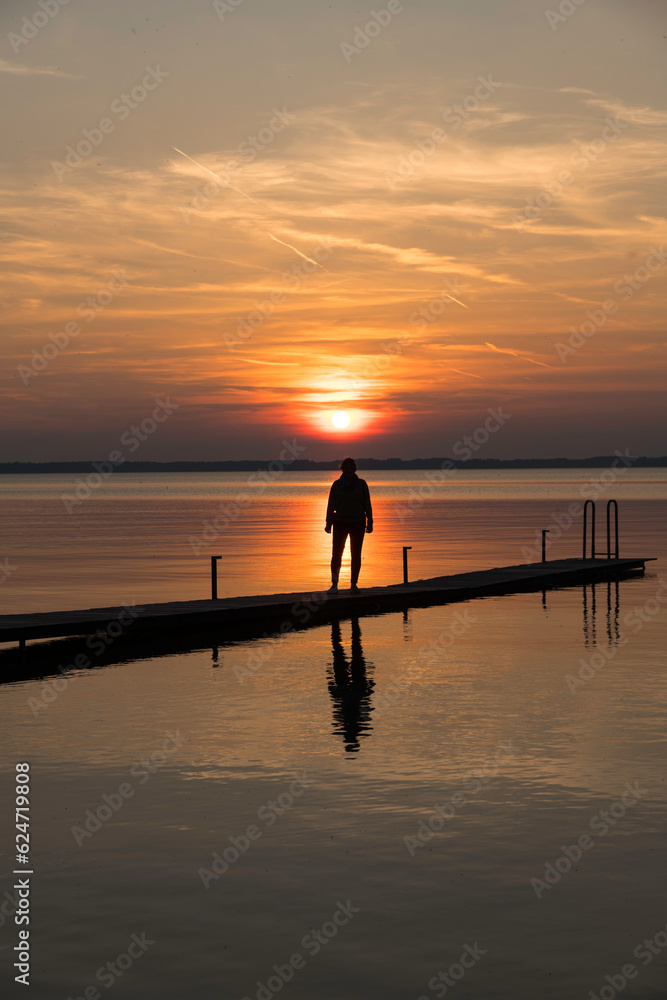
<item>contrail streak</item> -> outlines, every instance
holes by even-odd
[[[270,238],[292,250],[304,259],[315,264],[316,266],[321,268],[326,271],[328,270],[321,264],[306,255],[293,246],[276,237],[267,230],[267,234]]]
[[[539,366],[546,367],[550,369],[555,368],[553,366],[534,360],[523,354],[505,349],[501,349],[489,342],[485,342],[485,345],[496,352],[510,355],[529,362]]]
[[[454,372],[468,376],[477,378],[484,381],[483,377],[476,375],[472,373],[468,373],[461,370],[450,368],[446,369]]]
[[[225,184],[258,206],[260,204],[253,198],[234,186],[229,181],[225,181],[213,171],[206,167],[184,152],[176,147],[171,146],[172,149],[185,157],[201,169],[207,172],[224,184]]]
[[[260,364],[275,366],[299,366],[299,363],[283,363],[263,361],[240,357],[237,359],[240,360],[245,361],[249,363]]]
[[[443,292],[440,294],[448,298],[457,303],[463,307],[467,309],[470,307],[466,305],[466,304],[457,299],[453,296],[445,292]]]
[[[198,255],[179,250],[173,248],[165,247],[153,242],[134,237],[130,237],[130,241],[159,250],[196,259],[211,260],[218,261],[222,260],[229,263],[238,263],[228,259],[205,255]]]

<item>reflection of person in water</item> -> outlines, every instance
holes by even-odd
[[[334,731],[344,738],[346,752],[358,752],[360,735],[367,735],[371,728],[370,715],[372,710],[370,699],[375,683],[367,677],[366,664],[363,654],[359,621],[356,617],[351,623],[351,655],[349,661],[342,644],[341,631],[339,622],[332,623],[332,640],[333,666],[328,669],[329,683],[329,691],[333,700]]]

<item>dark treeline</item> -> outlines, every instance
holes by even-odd
[[[559,458],[549,459],[473,459],[462,461],[440,458],[410,459],[391,458],[382,460],[371,458],[357,459],[359,471],[376,469],[395,470],[440,469],[446,461],[449,468],[484,469],[491,470],[524,469],[609,468],[618,457],[612,455],[578,459]],[[210,462],[200,461],[176,461],[172,462],[126,461],[114,469],[115,473],[226,472],[248,472],[259,471],[271,465],[282,464],[290,471],[338,471],[339,460],[318,462],[304,459],[296,459],[286,463],[272,463],[268,460],[230,460]],[[0,474],[72,473],[85,474],[95,470],[96,463],[92,462],[24,462],[0,463]],[[667,467],[667,457],[637,457],[629,460],[632,467]]]

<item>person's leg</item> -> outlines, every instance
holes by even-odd
[[[345,526],[340,523],[334,522],[332,529],[332,552],[331,569],[332,585],[337,585],[338,583],[343,552],[348,532]]]
[[[361,523],[350,528],[351,569],[351,586],[356,587],[361,565],[361,555],[365,531],[365,522]]]

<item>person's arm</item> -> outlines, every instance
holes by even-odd
[[[373,515],[368,485],[365,481],[364,500],[364,504],[367,521],[366,529],[368,533],[371,533],[373,529]]]
[[[331,485],[326,514],[326,524],[325,531],[330,532],[333,521],[333,517],[335,509],[334,500],[334,493],[335,481]]]

